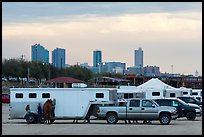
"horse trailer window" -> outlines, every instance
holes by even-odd
[[[96,98],[104,98],[104,93],[96,93]]]
[[[170,97],[175,97],[175,93],[170,93]]]
[[[36,98],[37,96],[37,94],[35,93],[29,93],[29,98]]]
[[[42,93],[42,98],[50,98],[50,93]]]
[[[193,92],[192,95],[198,95],[198,93],[197,92]]]
[[[125,93],[124,96],[125,99],[128,99],[128,93]]]
[[[152,92],[152,96],[160,96],[160,92]]]
[[[16,93],[15,96],[17,98],[23,98],[23,93]]]
[[[129,93],[129,98],[133,98],[133,93]]]
[[[183,95],[187,95],[189,93],[187,92],[183,92]]]

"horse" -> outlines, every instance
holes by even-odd
[[[45,123],[51,124],[51,120],[52,106],[52,101],[53,100],[49,99],[44,103],[43,108],[43,112],[45,120]]]

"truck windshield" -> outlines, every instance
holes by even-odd
[[[189,105],[187,103],[182,100],[178,98],[177,99],[180,103],[184,105]]]
[[[159,104],[157,103],[156,103],[153,99],[152,101],[158,108]]]

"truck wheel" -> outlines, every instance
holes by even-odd
[[[118,122],[118,118],[116,114],[112,113],[108,113],[106,117],[106,120],[108,124],[116,124]]]
[[[26,115],[26,122],[29,123],[36,123],[37,120],[35,114],[31,113],[27,114]]]
[[[187,120],[193,120],[191,121],[195,120],[196,116],[196,114],[192,112],[188,112],[186,115]]]
[[[164,125],[168,125],[169,124],[171,120],[171,116],[168,114],[161,114],[159,119],[161,124]]]

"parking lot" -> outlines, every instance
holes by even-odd
[[[9,106],[8,104],[2,104],[2,135],[202,135],[202,117],[197,117],[195,121],[189,121],[185,119],[187,118],[180,118],[176,120],[172,120],[170,124],[171,125],[161,125],[159,121],[153,121],[152,124],[143,124],[141,120],[139,123],[130,124],[126,124],[121,119],[118,123],[113,125],[107,124],[105,120],[91,120],[91,123],[87,124],[80,120],[78,124],[74,124],[73,125],[72,120],[56,120],[53,124],[49,125],[45,124],[26,124],[25,120],[9,120],[8,118]]]

